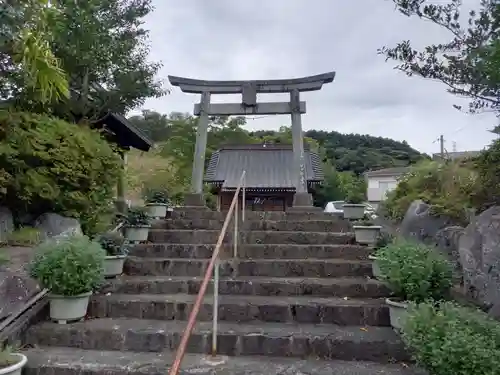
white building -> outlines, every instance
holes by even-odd
[[[376,207],[385,199],[388,193],[396,188],[400,177],[409,171],[409,167],[394,167],[396,168],[391,168],[369,171],[364,173],[367,183],[367,199],[369,203]]]

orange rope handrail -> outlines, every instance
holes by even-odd
[[[239,193],[243,185],[245,178],[245,171],[243,171],[238,185],[234,195],[228,212],[225,219],[214,250],[201,285],[200,289],[190,314],[189,316],[187,325],[176,353],[174,361],[168,375],[177,375],[180,368],[181,363],[184,356],[188,341],[192,333],[201,304],[206,292],[208,284],[213,272],[215,264],[218,259],[219,253],[232,215],[237,205]]]

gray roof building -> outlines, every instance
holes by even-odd
[[[264,190],[295,191],[295,176],[293,164],[293,151],[291,145],[275,144],[251,144],[249,145],[238,145],[226,146],[213,153],[206,172],[204,181],[219,187],[223,190],[232,190],[237,187],[243,170],[247,171],[245,185],[247,189]],[[306,179],[309,185],[320,183],[324,177],[319,156],[305,147],[304,153],[306,174]]]
[[[410,167],[394,167],[392,168],[388,168],[376,170],[368,171],[364,173],[365,177],[369,178],[372,177],[398,177],[410,171]]]

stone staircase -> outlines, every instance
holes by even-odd
[[[218,360],[206,355],[211,349],[212,284],[207,292],[181,368],[183,374],[316,374],[368,375],[373,374],[414,374],[403,362],[409,359],[400,339],[389,326],[388,312],[382,300],[389,293],[383,284],[371,278],[371,265],[367,259],[371,249],[354,244],[347,221],[320,213],[254,213],[248,213],[246,222],[240,233],[238,259],[232,259],[232,229],[228,234],[220,266]],[[224,219],[224,214],[208,211],[179,211],[170,219],[157,223],[150,235],[151,243],[135,246],[127,262],[125,275],[108,283],[92,301],[88,320],[66,325],[45,322],[31,328],[27,335],[28,374],[53,375],[157,374],[166,372],[173,359]]]

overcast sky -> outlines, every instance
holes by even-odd
[[[451,104],[461,104],[461,100],[447,93],[442,84],[409,77],[393,69],[394,61],[385,62],[383,57],[377,55],[377,49],[385,45],[392,46],[403,39],[410,39],[416,47],[448,39],[448,34],[432,24],[404,16],[395,11],[391,0],[253,0],[249,1],[225,0],[153,0],[156,10],[147,18],[146,26],[151,32],[151,58],[164,64],[159,76],[166,81],[168,74],[203,79],[268,79],[301,77],[332,71],[337,73],[334,82],[323,86],[321,91],[302,94],[302,100],[307,100],[307,111],[302,120],[304,130],[312,129],[367,134],[407,141],[412,146],[426,153],[439,152],[438,142],[432,143],[443,133],[447,150],[452,151],[454,141],[458,151],[482,149],[494,138],[488,131],[498,122],[492,114],[471,116],[455,110]],[[174,111],[192,112],[194,103],[200,100],[198,95],[182,93],[178,88],[173,88],[171,94],[162,98],[147,101],[144,108],[166,113]],[[275,130],[282,125],[289,125],[289,118],[285,116],[271,116],[258,119],[248,118],[247,130],[264,129]],[[241,97],[227,96],[213,96],[213,102],[239,102]],[[267,101],[286,100],[287,95],[266,95],[261,98]],[[476,0],[463,0],[470,6]]]

